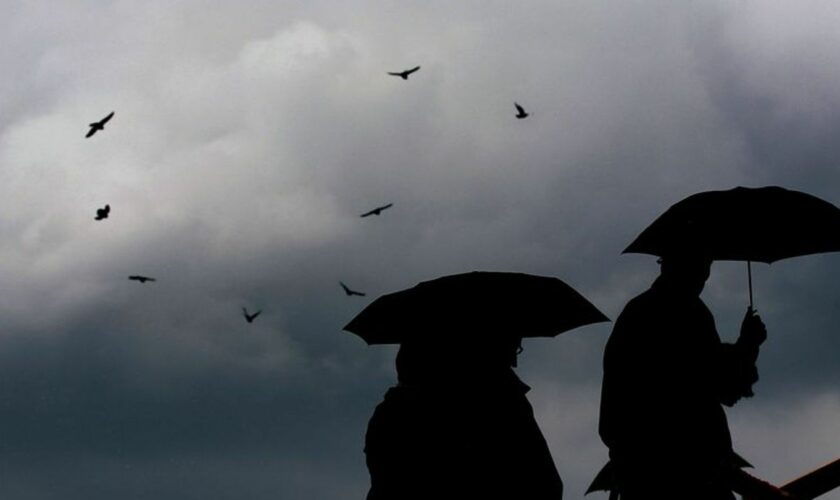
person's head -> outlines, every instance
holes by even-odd
[[[516,358],[521,349],[521,338],[513,336],[479,338],[446,342],[411,341],[402,343],[397,355],[396,366],[399,380],[404,383],[433,382],[437,379],[459,378],[477,376],[481,377],[516,366]]]
[[[500,366],[513,367],[517,367],[517,356],[522,350],[521,337],[515,336],[503,336],[498,342],[491,345],[491,349],[488,354],[494,358],[494,362]]]
[[[700,295],[710,274],[712,259],[702,254],[701,253],[674,253],[663,255],[659,261],[661,277],[668,284],[670,288],[693,295]]]

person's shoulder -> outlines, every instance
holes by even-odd
[[[661,329],[662,315],[669,307],[663,307],[663,297],[653,289],[648,289],[630,300],[616,319],[608,344],[608,350],[644,349],[647,342],[655,339],[657,331]]]
[[[661,300],[658,294],[652,289],[648,289],[629,300],[620,314],[617,321],[622,319],[622,317],[635,316],[636,314],[645,312],[650,309],[656,307]]]
[[[417,404],[411,390],[398,385],[390,388],[385,394],[383,399],[375,408],[369,423],[369,427],[384,427],[396,421],[403,421],[415,413]]]
[[[404,387],[397,385],[388,389],[385,394],[382,401],[376,406],[376,412],[384,412],[391,411],[395,408],[405,405],[407,401],[411,399],[410,391],[406,391]]]

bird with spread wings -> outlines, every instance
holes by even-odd
[[[367,217],[373,215],[377,215],[377,216],[381,214],[381,212],[393,206],[393,203],[388,203],[388,204],[381,206],[360,215],[361,218]]]
[[[362,292],[361,292],[350,289],[349,287],[342,282],[339,282],[342,288],[347,296],[364,296],[367,294]]]
[[[95,134],[98,131],[104,130],[105,124],[114,117],[115,112],[112,112],[98,122],[94,122],[89,124],[90,129],[85,137],[85,138],[89,138]]]
[[[261,313],[262,311],[260,310],[250,315],[245,307],[243,307],[242,310],[244,317],[248,323],[252,323]]]
[[[400,77],[404,80],[408,80],[409,75],[419,70],[421,66],[415,66],[417,67],[399,72],[388,72],[388,75],[396,76]]]
[[[157,280],[154,278],[141,275],[132,275],[127,278],[130,280],[137,281],[141,283],[150,282],[154,282]]]
[[[106,204],[104,208],[100,208],[96,210],[96,215],[95,220],[98,221],[108,218],[110,211],[110,205]]]

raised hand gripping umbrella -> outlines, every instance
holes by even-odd
[[[345,326],[344,330],[357,334],[369,344],[393,344],[416,338],[433,338],[437,335],[445,334],[444,340],[454,334],[476,340],[489,336],[506,334],[521,337],[550,337],[579,326],[610,320],[582,296],[558,278],[517,273],[499,272],[471,272],[447,276],[421,283],[412,288],[381,296],[367,307]]]
[[[690,238],[691,244],[698,246],[697,250],[714,260],[747,261],[751,309],[753,304],[750,261],[770,263],[786,258],[818,253],[840,251],[840,209],[830,203],[809,194],[773,186],[757,188],[737,187],[731,190],[701,192],[688,197],[672,206],[649,226],[625,249],[623,253],[642,253],[660,256],[681,243],[679,240]]]

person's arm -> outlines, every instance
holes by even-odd
[[[765,325],[752,308],[748,308],[743,320],[739,337],[734,344],[721,344],[721,376],[719,382],[719,395],[721,403],[731,406],[741,398],[753,396],[752,386],[758,381],[758,374],[756,366],[760,345],[766,340],[767,334]]]

